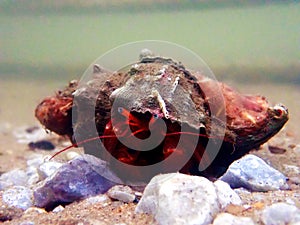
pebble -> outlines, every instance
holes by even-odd
[[[25,171],[20,169],[15,169],[8,172],[4,173],[0,176],[0,190],[3,190],[9,188],[7,187],[16,186],[27,186],[27,179],[28,179],[27,175]]]
[[[108,163],[91,155],[81,155],[58,168],[57,172],[40,183],[40,185],[34,191],[34,201],[35,206],[44,208],[51,209],[63,203],[69,203],[91,196],[104,193],[113,186],[121,182],[121,180],[112,172],[108,166]]]
[[[32,221],[25,221],[23,222],[22,222],[18,225],[34,225],[36,224]]]
[[[66,158],[68,161],[73,159],[79,156],[80,154],[79,153],[74,151],[71,151],[66,153]]]
[[[27,161],[27,167],[25,170],[19,169],[15,169],[5,173],[0,176],[0,190],[4,190],[10,187],[15,186],[32,186],[39,182],[41,180],[53,174],[62,164],[54,161],[49,162],[45,162],[39,157],[36,159],[31,159]]]
[[[32,150],[38,149],[43,150],[54,150],[55,148],[54,144],[52,144],[52,142],[45,140],[39,140],[41,141],[32,142],[28,143],[28,147]]]
[[[48,212],[44,210],[45,209],[34,207],[35,206],[31,207],[30,207],[24,211],[24,214],[37,213],[39,214],[46,213]]]
[[[60,205],[56,207],[52,210],[53,213],[57,213],[62,212],[65,208],[61,205]]]
[[[120,185],[116,185],[114,186],[108,190],[107,194],[110,198],[121,201],[125,203],[129,203],[134,201],[136,197],[135,196],[134,191],[128,186]]]
[[[268,148],[271,153],[276,154],[284,154],[286,151],[286,149],[281,147],[269,145]]]
[[[225,174],[221,177],[219,179],[226,182],[233,188],[238,188],[243,187],[249,190],[254,191],[262,191],[283,190],[288,189],[287,179],[282,173],[268,165],[265,161],[254,155],[249,154],[236,161],[231,164]]]
[[[170,174],[156,175],[146,187],[143,195],[135,210],[136,213],[145,213],[153,215],[158,224],[174,225],[197,224],[199,225],[210,224],[219,211],[220,209],[217,195],[214,184],[204,177],[193,176],[177,173]]]
[[[47,179],[45,178],[49,177],[55,173],[55,172],[64,164],[56,161],[51,160],[53,161],[47,161],[38,166],[37,170],[42,180],[43,179]]]
[[[99,195],[88,197],[90,198],[85,199],[86,203],[87,201],[88,203],[93,205],[97,203],[106,203],[111,201],[111,199],[105,194],[99,194]]]
[[[32,190],[26,187],[22,186],[15,186],[6,190],[5,190],[2,196],[3,202],[7,204],[8,206],[13,207],[19,208],[23,210],[25,210],[34,205],[32,200],[33,194]]]
[[[220,180],[218,180],[214,182],[218,198],[218,202],[220,203],[221,207],[221,209],[225,209],[226,206],[230,204],[237,205],[241,205],[242,203],[242,201],[239,196],[235,191],[230,188],[229,184]]]
[[[238,217],[228,213],[220,213],[215,219],[213,223],[213,225],[254,225],[254,224],[253,220],[249,217]]]
[[[30,186],[36,184],[39,180],[40,182],[40,176],[39,176],[37,168],[32,166],[28,166],[30,167],[27,167],[26,172],[27,180],[27,184],[30,185]]]
[[[300,223],[300,210],[295,206],[282,202],[280,203],[276,203],[272,205],[265,208],[262,212],[261,219],[265,225],[286,225],[284,224],[290,225],[295,224],[295,225]]]

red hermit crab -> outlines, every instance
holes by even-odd
[[[143,57],[135,63],[116,72],[111,72],[94,65],[93,78],[84,84],[77,85],[77,81],[72,81],[66,89],[58,92],[55,96],[46,98],[37,106],[35,114],[39,121],[48,129],[61,135],[67,135],[73,143],[84,147],[86,153],[95,155],[110,162],[112,167],[125,179],[150,179],[153,175],[163,172],[178,171],[189,174],[200,174],[211,177],[221,175],[233,161],[242,156],[254,148],[258,147],[278,132],[288,120],[288,109],[280,104],[271,107],[264,96],[256,96],[242,95],[225,84],[216,81],[204,76],[200,72],[190,70],[180,63],[170,58],[150,56]]]

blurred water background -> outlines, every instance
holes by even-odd
[[[8,0],[0,0],[0,123],[8,122],[17,125],[23,123],[34,123],[34,107],[44,96],[53,94],[55,90],[65,86],[70,79],[79,79],[87,68],[94,60],[107,51],[121,44],[134,41],[154,39],[173,42],[189,48],[199,55],[212,69],[218,80],[227,82],[244,93],[267,95],[271,102],[282,102],[289,107],[291,115],[291,121],[288,126],[298,135],[300,111],[300,1],[270,1],[256,0],[252,1],[232,0],[179,0],[175,1],[167,0],[126,0],[122,1],[110,0],[65,0],[59,1],[41,0],[37,1],[29,0],[18,1]]]

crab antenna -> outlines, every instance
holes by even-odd
[[[72,145],[68,146],[57,152],[53,155],[51,157],[49,160],[51,160],[58,155],[74,147],[78,147],[78,146],[83,144],[86,143],[96,140],[106,138],[113,138],[117,136],[114,135],[102,135],[104,136],[100,136],[89,138],[87,139]]]
[[[116,135],[103,135],[101,136],[93,137],[71,145],[57,152],[53,155],[51,157],[49,160],[51,160],[58,155],[74,147],[77,147],[83,144],[100,139],[112,138],[116,138]],[[216,136],[211,136],[203,134],[195,133],[191,132],[179,131],[177,132],[169,133],[165,134],[166,138],[168,136],[180,135],[183,134],[196,136],[200,137],[213,138],[222,139],[223,141],[224,137],[223,138]],[[145,130],[143,129],[139,129],[132,134],[135,135]]]

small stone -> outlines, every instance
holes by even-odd
[[[39,149],[42,150],[51,150],[55,149],[55,147],[52,143],[52,142],[45,140],[39,140],[41,141],[31,142],[29,143],[28,146],[31,150]]]
[[[7,204],[8,206],[13,207],[19,208],[25,210],[32,206],[33,206],[33,200],[32,202],[33,193],[31,189],[21,186],[15,186],[5,191],[4,192],[2,196],[3,202]]]
[[[249,217],[239,217],[232,215],[228,213],[220,213],[215,219],[213,223],[213,225],[254,225],[254,224],[253,220]]]
[[[66,153],[66,158],[68,161],[73,159],[79,156],[80,154],[79,153],[74,151],[71,151]]]
[[[4,173],[0,176],[0,190],[3,190],[9,188],[7,187],[16,186],[26,186],[27,184],[27,179],[28,179],[27,175],[25,171],[20,169],[15,169],[8,172]]]
[[[26,170],[27,180],[28,185],[33,185],[37,183],[39,180],[40,182],[40,176],[39,176],[37,168],[32,166],[28,166]]]
[[[45,162],[40,165],[39,164],[38,170],[39,176],[40,174],[41,179],[44,179],[50,176],[56,172],[56,171],[64,164],[59,162],[53,161],[47,161]]]
[[[121,201],[125,203],[129,203],[134,201],[135,199],[135,195],[133,191],[129,186],[117,185],[108,190],[107,194],[110,198]]]
[[[300,223],[300,210],[295,206],[282,202],[280,203],[276,203],[272,205],[267,207],[263,210],[261,218],[264,224],[267,225],[274,225],[293,224]]]
[[[98,194],[100,195],[93,196],[86,199],[85,201],[89,203],[90,204],[102,203],[106,203],[111,201],[109,197],[105,194]]]
[[[214,182],[214,184],[216,188],[218,199],[219,202],[221,206],[221,209],[225,209],[227,205],[232,204],[237,205],[241,205],[242,203],[241,199],[240,198],[236,192],[230,188],[229,184],[220,180],[218,180]]]
[[[30,207],[24,211],[24,214],[29,214],[34,212],[35,213],[42,214],[43,213],[47,213],[47,211],[43,210],[45,209],[34,207]]]
[[[103,194],[111,187],[122,182],[109,168],[108,163],[91,155],[82,155],[61,166],[56,173],[41,182],[39,187],[34,190],[35,206],[48,209],[52,209],[61,204],[71,203],[71,202],[99,194]]]
[[[142,193],[143,192],[135,191],[135,193],[134,193],[136,197],[142,197]]]
[[[52,210],[52,212],[57,213],[62,212],[65,208],[61,205],[60,205],[56,207]]]
[[[204,177],[186,175],[178,173],[168,174],[158,175],[151,179],[150,183],[146,187],[143,195],[135,210],[136,213],[145,213],[153,215],[158,224],[170,224],[174,225],[197,224],[201,225],[210,224],[215,216],[220,211],[217,195],[214,184]]]
[[[249,190],[254,191],[267,191],[283,189],[287,189],[288,187],[287,183],[287,179],[282,173],[275,169],[269,166],[268,164],[258,157],[253,155],[249,154],[236,161],[231,164],[226,172],[220,179],[221,180],[227,182],[232,188],[236,188],[243,187]]]
[[[269,145],[268,148],[271,153],[276,154],[284,154],[286,151],[286,149],[281,147]]]
[[[36,224],[32,221],[24,221],[19,224],[20,225],[34,225]]]

